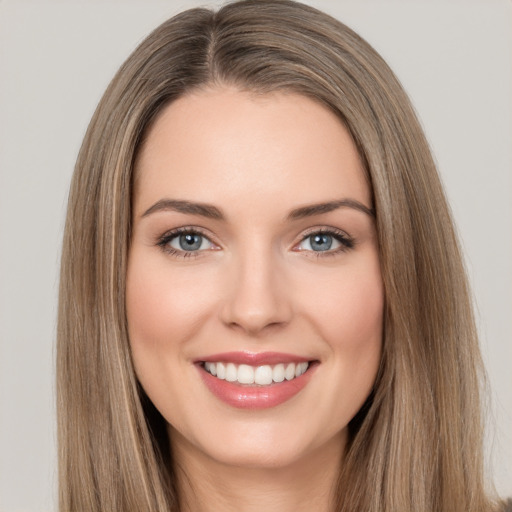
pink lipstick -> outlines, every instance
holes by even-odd
[[[194,361],[206,386],[217,398],[231,406],[244,409],[262,409],[274,407],[287,401],[297,394],[306,386],[313,374],[318,362],[304,357],[274,352],[257,353],[243,352],[231,352],[211,355]]]

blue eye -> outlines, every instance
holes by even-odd
[[[307,236],[299,245],[300,250],[308,250],[318,252],[328,251],[329,250],[338,248],[341,244],[332,235],[324,233],[317,233]]]
[[[185,251],[190,252],[208,249],[212,247],[212,243],[208,239],[202,235],[198,233],[192,232],[182,233],[174,236],[167,241],[168,246],[180,251]]]
[[[315,234],[308,237],[309,243],[312,250],[317,251],[325,251],[331,249],[334,241],[333,237],[331,235],[323,234]]]
[[[353,240],[341,233],[323,232],[321,231],[312,233],[305,237],[297,246],[298,250],[305,251],[310,251],[318,253],[327,252],[334,253],[352,248],[354,244]]]
[[[194,229],[186,228],[180,228],[166,233],[159,238],[156,243],[164,252],[181,257],[196,255],[202,251],[215,249],[216,247],[206,236]]]
[[[169,243],[170,246],[177,249],[188,251],[194,251],[199,250],[202,244],[202,236],[197,234],[189,233],[191,234],[184,234],[174,237]]]

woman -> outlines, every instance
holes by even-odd
[[[62,264],[58,342],[60,473],[61,510],[249,510],[258,509],[373,510],[499,510],[485,493],[482,468],[479,386],[481,363],[465,276],[448,209],[427,144],[406,95],[388,67],[371,47],[345,26],[312,8],[286,1],[259,0],[229,4],[216,13],[198,9],[184,12],[156,29],[127,60],[109,86],[91,122],[78,159],[70,196]]]

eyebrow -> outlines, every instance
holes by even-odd
[[[369,208],[357,200],[351,199],[342,199],[321,203],[315,204],[297,208],[291,211],[288,216],[288,220],[295,220],[330,212],[340,208],[351,208],[366,214],[375,219],[375,212],[373,208]]]
[[[165,199],[160,200],[144,212],[141,217],[145,217],[153,213],[161,211],[175,211],[181,213],[197,215],[217,220],[224,220],[224,216],[218,208],[212,205],[183,200]]]
[[[161,199],[144,212],[140,217],[145,217],[153,213],[163,211],[175,211],[181,213],[196,215],[216,220],[225,220],[225,217],[220,209],[210,204],[194,202],[184,200],[168,199]],[[373,218],[375,217],[375,212],[373,208],[369,208],[357,200],[351,199],[342,199],[327,202],[308,205],[294,209],[287,216],[287,220],[296,220],[330,212],[340,208],[351,208],[366,214]]]

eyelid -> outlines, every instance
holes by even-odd
[[[188,225],[190,226],[182,226],[168,230],[161,235],[157,237],[155,245],[159,246],[161,250],[176,257],[187,258],[191,257],[195,258],[204,255],[204,253],[214,250],[220,250],[221,246],[215,241],[215,237],[207,230],[198,226]],[[344,252],[353,248],[356,242],[354,238],[341,229],[329,226],[315,226],[309,228],[300,234],[300,239],[293,244],[292,251],[308,253],[316,257],[327,256],[333,256],[341,252]],[[212,248],[193,251],[188,251],[174,248],[169,245],[170,241],[181,234],[197,234],[205,238],[212,244]],[[315,234],[326,234],[331,236],[339,242],[340,246],[334,249],[330,249],[323,251],[315,251],[307,249],[299,249],[298,246],[308,238]]]
[[[203,253],[214,250],[220,250],[220,245],[213,240],[214,237],[205,229],[197,226],[191,226],[182,226],[168,230],[161,235],[157,237],[155,244],[163,251],[174,256],[185,258],[201,256]],[[177,249],[170,246],[169,242],[173,239],[182,234],[197,234],[207,239],[213,247],[208,249],[204,249],[193,251],[189,251]]]
[[[315,256],[332,255],[352,249],[356,243],[355,239],[346,232],[340,229],[329,226],[318,226],[309,228],[301,234],[301,238],[296,242],[294,244],[292,250],[300,252],[314,253]],[[323,251],[315,251],[303,249],[298,249],[298,246],[308,238],[315,234],[325,234],[330,235],[338,241],[342,245],[335,249]]]

